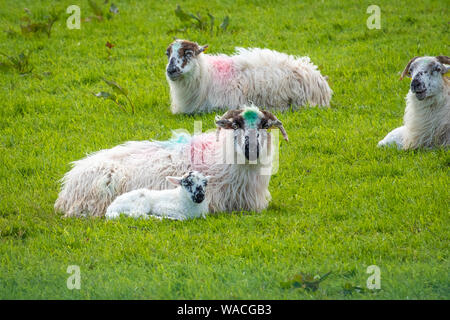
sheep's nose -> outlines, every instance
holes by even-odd
[[[246,159],[251,161],[255,160],[259,158],[259,144],[257,140],[253,138],[251,142],[249,136],[245,136],[245,152],[244,152]]]
[[[180,70],[175,66],[173,65],[169,65],[168,69],[167,67],[167,72],[169,75],[172,74],[176,73]]]
[[[173,58],[172,58],[167,68],[167,73],[170,75],[174,74],[178,72],[179,72],[179,68],[176,66],[174,61]]]
[[[420,82],[416,77],[411,83],[411,88],[413,92],[422,91],[424,90],[424,87],[422,82]]]
[[[201,203],[204,199],[205,198],[204,194],[196,194],[194,197],[194,201],[197,203]]]

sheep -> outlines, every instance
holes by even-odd
[[[424,57],[415,57],[410,60],[402,73],[400,80],[407,76],[412,78],[410,89],[406,97],[406,105],[404,117],[404,125],[392,131],[382,140],[378,144],[379,147],[393,145],[400,149],[404,150],[421,148],[448,147],[450,144],[450,79],[444,75],[449,71],[450,58],[446,56],[438,56],[436,57],[426,56]]]
[[[268,111],[262,112],[255,106],[246,106],[234,114],[232,118],[219,118],[215,125],[222,128],[218,141],[215,132],[208,132],[192,136],[186,133],[178,132],[169,141],[131,141],[113,148],[99,151],[73,163],[73,168],[62,178],[62,188],[55,203],[55,209],[64,213],[64,217],[77,216],[103,216],[107,207],[117,196],[135,189],[146,188],[153,190],[169,189],[165,176],[179,176],[188,171],[198,171],[206,176],[210,176],[206,198],[210,213],[241,211],[261,211],[267,207],[271,197],[268,187],[273,167],[273,146],[277,146],[277,132],[268,132],[273,127],[285,132],[283,125],[277,118]]]
[[[177,186],[175,189],[161,190],[151,190],[144,188],[131,191],[123,194],[116,198],[107,208],[105,217],[108,219],[114,219],[119,217],[121,213],[136,218],[140,217],[145,218],[152,216],[159,218],[166,218],[176,220],[183,220],[200,217],[206,218],[208,211],[208,204],[205,200],[205,191],[209,177],[205,177],[200,173],[196,171],[191,171],[181,177],[166,177],[167,181]]]
[[[327,77],[322,76],[320,72],[308,57],[297,57],[267,49],[253,48],[236,48],[236,53],[231,56],[222,54],[216,55],[209,55],[204,53],[208,46],[200,46],[196,43],[190,41],[176,39],[167,49],[168,63],[166,69],[166,77],[170,87],[172,114],[185,113],[189,114],[207,112],[219,109],[235,109],[244,104],[253,103],[271,110],[285,110],[291,107],[303,106],[308,103],[313,106],[329,106],[332,92],[327,82]]]

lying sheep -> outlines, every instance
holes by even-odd
[[[209,212],[260,211],[267,207],[270,199],[269,186],[273,157],[273,146],[277,146],[276,141],[272,142],[273,133],[267,129],[278,128],[285,133],[282,123],[269,112],[263,112],[255,107],[245,107],[232,116],[217,120],[216,125],[222,128],[218,141],[215,132],[196,135],[180,134],[168,141],[132,141],[114,148],[100,151],[74,163],[74,167],[64,176],[62,189],[55,204],[55,209],[63,212],[67,216],[103,216],[108,206],[117,196],[136,189],[145,188],[154,190],[169,189],[165,176],[180,176],[186,172],[196,170],[206,176],[210,176],[206,200],[209,205]]]
[[[244,104],[253,103],[274,110],[284,110],[294,106],[303,106],[308,103],[313,106],[329,106],[332,93],[326,79],[308,57],[296,57],[267,49],[251,48],[253,49],[236,48],[237,53],[231,56],[223,55],[209,55],[203,53],[208,46],[200,46],[196,43],[185,40],[176,40],[167,48],[168,64],[166,70],[166,75],[170,88],[172,104],[171,109],[173,113],[186,113],[209,112],[219,109],[235,109]]]
[[[179,178],[169,176],[165,178],[178,187],[174,189],[162,190],[151,190],[144,188],[131,191],[123,194],[116,198],[108,207],[105,215],[107,219],[114,219],[119,217],[121,213],[135,218],[153,216],[160,218],[167,218],[175,220],[183,220],[193,218],[201,217],[205,218],[208,211],[208,203],[205,199],[205,191],[209,177],[205,177],[200,173],[196,171],[192,171]]]
[[[446,56],[431,57],[427,56],[425,57],[415,57],[409,61],[401,76],[402,80],[406,75],[412,78],[410,89],[406,97],[406,107],[404,117],[404,125],[392,131],[382,140],[378,144],[378,146],[394,145],[401,149],[414,149],[422,147],[428,148],[435,147],[448,147],[450,144],[450,80],[445,75],[449,70],[450,58]]]

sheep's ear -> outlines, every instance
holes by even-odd
[[[450,57],[446,56],[436,56],[436,59],[443,64],[445,64],[450,65]]]
[[[178,185],[177,186],[181,184],[181,182],[182,178],[179,177],[167,176],[166,179],[168,181],[174,185]]]
[[[403,71],[401,75],[400,80],[403,80],[404,77],[410,74],[409,73],[409,72],[411,64],[418,58],[419,58],[419,56],[415,56],[417,57],[412,58],[408,63]]]
[[[232,122],[230,120],[226,119],[218,119],[220,120],[216,120],[216,126],[221,128],[228,129],[232,128]]]
[[[209,46],[207,44],[203,46],[200,46],[199,49],[199,53],[204,52],[206,51]]]
[[[441,73],[445,75],[446,74],[450,71],[450,57],[446,56],[437,56],[436,58],[443,66],[444,67],[442,71],[441,69]]]

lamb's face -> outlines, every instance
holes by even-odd
[[[230,110],[221,117],[216,117],[216,125],[220,128],[234,130],[234,143],[235,151],[240,152],[244,155],[247,160],[252,161],[259,159],[261,152],[261,148],[268,146],[270,136],[267,130],[275,127],[280,129],[285,140],[288,141],[287,134],[281,122],[273,115],[269,112],[265,111],[260,111],[255,105],[241,110]]]
[[[191,171],[181,179],[181,187],[187,191],[190,195],[193,202],[197,203],[201,203],[205,199],[206,187],[208,182],[208,178],[204,176],[199,172],[195,171]]]
[[[410,89],[413,92],[418,100],[423,100],[429,97],[431,97],[441,92],[443,87],[443,76],[449,69],[444,65],[444,61],[448,63],[444,58],[449,58],[440,56],[438,57],[416,57],[410,60],[410,61],[403,72],[402,78],[406,75],[412,78]]]
[[[167,76],[170,80],[175,81],[187,76],[198,66],[197,56],[203,52],[208,46],[200,46],[196,43],[190,41],[184,40],[176,40],[171,44],[170,44],[166,51],[166,54],[168,58],[168,63],[166,68],[166,72]]]
[[[167,180],[175,185],[179,185],[190,197],[193,202],[198,204],[202,203],[205,198],[206,189],[210,176],[205,177],[204,175],[197,171],[192,171],[179,178],[175,177],[167,177]]]

